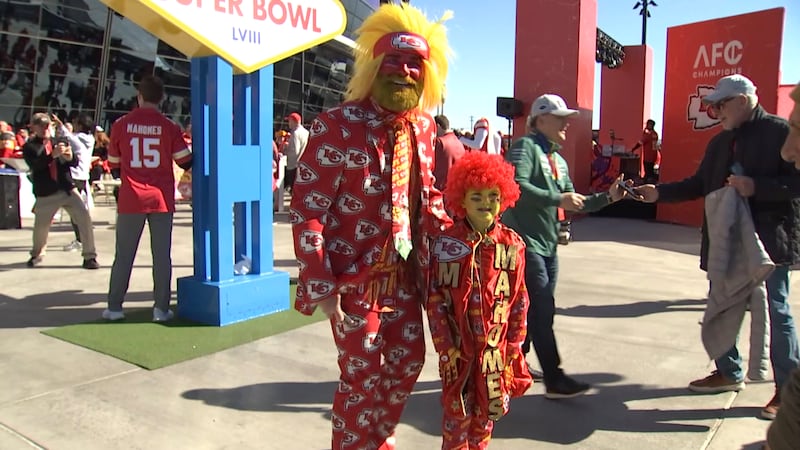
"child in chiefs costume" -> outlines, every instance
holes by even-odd
[[[443,450],[487,448],[494,425],[509,410],[509,398],[523,395],[532,383],[521,352],[521,345],[525,338],[528,301],[524,281],[524,242],[516,233],[499,222],[499,214],[519,199],[520,191],[514,180],[514,169],[500,155],[472,152],[463,156],[451,169],[445,191],[445,202],[457,219],[452,227],[436,238],[432,253],[432,266],[434,274],[427,310],[434,345],[440,357],[440,375],[442,379],[443,431]]]

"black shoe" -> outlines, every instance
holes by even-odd
[[[30,268],[32,268],[38,265],[42,260],[42,256],[37,256],[39,257],[32,257],[27,261],[26,266]]]
[[[100,268],[100,264],[97,262],[95,258],[91,258],[89,259],[85,259],[83,262],[82,266],[85,270],[86,269],[92,270]]]
[[[529,372],[529,373],[534,381],[541,381],[544,379],[544,375],[542,371],[536,369],[529,364],[531,363],[527,363],[527,368]]]
[[[551,385],[546,387],[545,398],[553,400],[558,399],[573,398],[585,394],[590,388],[589,384],[580,382],[568,376],[564,375]]]

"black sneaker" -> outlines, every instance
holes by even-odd
[[[585,394],[590,389],[590,385],[586,383],[580,382],[568,376],[564,375],[551,385],[546,387],[545,398],[553,400],[558,399],[573,398]]]
[[[32,268],[36,266],[41,263],[43,257],[39,256],[37,257],[32,257],[27,261],[26,266],[30,268]]]
[[[95,258],[91,258],[89,259],[85,259],[83,262],[82,266],[85,270],[86,269],[92,270],[100,268],[100,264],[97,262]]]

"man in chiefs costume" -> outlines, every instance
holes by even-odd
[[[445,190],[447,207],[456,217],[455,224],[435,240],[432,250],[432,265],[434,272],[427,309],[434,345],[440,357],[440,375],[442,379],[443,431],[442,450],[485,449],[490,441],[494,423],[508,412],[510,397],[522,396],[532,383],[520,347],[525,338],[528,300],[524,282],[525,244],[519,235],[499,222],[499,214],[519,199],[520,191],[514,180],[514,168],[499,155],[471,152],[460,159],[451,170]]]
[[[332,407],[332,449],[394,449],[394,431],[408,397],[422,369],[425,354],[421,304],[426,290],[429,253],[427,247],[430,234],[439,232],[451,222],[444,211],[441,195],[433,186],[432,163],[434,156],[435,122],[427,111],[439,103],[447,68],[448,49],[443,21],[430,23],[419,10],[407,4],[384,4],[365,20],[357,32],[354,71],[344,104],[320,114],[311,126],[307,149],[299,160],[290,213],[300,271],[295,308],[308,315],[318,307],[330,318],[341,376]]]
[[[493,131],[487,118],[482,117],[475,123],[472,138],[462,136],[459,138],[460,142],[471,149],[493,154],[501,154],[502,148],[502,138],[498,133]]]

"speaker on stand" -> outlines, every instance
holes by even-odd
[[[514,98],[504,97],[497,97],[496,104],[496,113],[498,116],[506,118],[508,122],[508,135],[511,136],[512,128],[512,120],[524,115],[524,107],[523,102]]]

